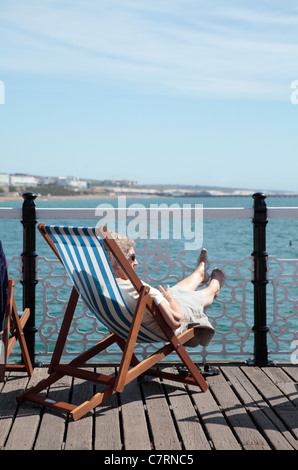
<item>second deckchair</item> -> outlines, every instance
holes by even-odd
[[[8,281],[8,293],[4,319],[4,326],[1,339],[0,340],[0,382],[4,381],[5,373],[9,371],[18,372],[26,372],[31,376],[33,372],[33,369],[24,335],[23,329],[31,313],[27,307],[19,318],[14,297],[14,282],[11,278]],[[8,359],[17,341],[19,342],[23,362],[19,364],[8,363]]]
[[[33,372],[33,368],[31,362],[24,334],[23,329],[26,324],[30,314],[30,312],[27,307],[19,317],[14,296],[14,279],[9,279],[6,258],[3,249],[1,239],[0,242],[0,382],[4,381],[5,377],[5,372],[11,371],[16,372],[26,372],[31,376]],[[8,360],[17,341],[19,342],[22,358],[22,363],[16,364],[8,363]]]
[[[143,284],[115,241],[105,227],[100,228],[68,227],[47,226],[41,223],[38,228],[43,236],[65,267],[74,284],[49,368],[49,377],[20,395],[18,399],[21,404],[25,399],[70,413],[73,419],[77,420],[114,393],[121,392],[127,383],[142,375],[150,375],[199,386],[203,392],[208,389],[207,383],[189,356],[183,345],[196,335],[193,328],[177,337],[164,320],[159,310],[150,295],[150,289]],[[61,363],[61,358],[77,303],[79,295],[92,313],[106,326],[111,334],[88,350],[80,354],[68,364]],[[104,392],[96,394],[86,402],[76,405],[48,399],[40,393],[65,375],[79,378],[106,385]],[[117,376],[111,376],[88,371],[81,366],[114,343],[118,344],[123,353]],[[134,312],[130,311],[124,302],[107,257],[105,243],[125,272],[139,294],[138,304]],[[165,345],[148,357],[139,362],[134,353],[135,342],[158,342],[165,341],[141,325],[145,308],[149,308],[168,341]],[[174,350],[190,373],[190,377],[153,369],[155,365]]]

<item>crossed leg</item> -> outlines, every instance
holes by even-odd
[[[205,310],[211,305],[214,300],[219,294],[221,287],[223,284],[225,279],[225,275],[224,274],[219,268],[215,268],[212,272],[211,275],[211,279],[209,285],[204,289],[200,291],[204,297],[204,308]]]
[[[204,248],[202,248],[200,255],[197,261],[197,268],[187,277],[181,281],[177,283],[177,285],[183,287],[187,290],[194,291],[198,288],[200,284],[208,282],[209,276],[207,272],[207,264],[208,260],[207,255],[207,250]]]
[[[209,281],[209,276],[207,272],[207,263],[208,265],[207,250],[204,248],[202,248],[200,255],[197,261],[197,268],[187,277],[181,281],[176,284],[190,291],[195,291],[201,284],[205,284]],[[207,309],[218,295],[220,291],[222,284],[224,283],[225,277],[224,273],[218,268],[214,268],[211,274],[210,278],[210,282],[208,286],[200,290],[200,292],[204,298],[204,309]]]

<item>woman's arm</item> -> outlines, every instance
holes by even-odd
[[[164,319],[173,331],[177,330],[181,326],[183,318],[183,315],[180,309],[178,304],[174,298],[168,284],[166,290],[161,286],[159,286],[160,291],[168,302],[164,301],[164,300],[159,303],[160,310],[162,314]]]

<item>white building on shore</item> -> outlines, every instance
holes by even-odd
[[[4,188],[8,188],[9,186],[22,187],[37,186],[39,183],[39,178],[34,176],[22,174],[10,174],[0,173],[0,187]]]
[[[40,185],[56,184],[61,186],[80,189],[87,189],[89,185],[88,181],[80,179],[76,177],[43,177],[24,174],[12,174],[0,173],[0,187],[6,191],[8,191],[10,186],[17,188],[36,187]]]
[[[34,176],[21,174],[14,174],[10,175],[10,184],[11,186],[20,187],[27,187],[31,186],[36,187],[39,183],[39,178]]]
[[[86,180],[82,180],[78,178],[74,177],[58,177],[56,180],[56,184],[60,185],[61,186],[73,188],[82,189],[87,189],[88,187],[89,186],[87,181]]]
[[[0,173],[0,187],[3,188],[8,188],[10,184],[10,175],[8,174]]]

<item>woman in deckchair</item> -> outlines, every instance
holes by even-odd
[[[224,273],[218,268],[213,269],[210,278],[206,270],[207,258],[207,251],[203,248],[197,261],[197,267],[190,275],[172,287],[166,286],[166,289],[159,285],[159,290],[150,286],[150,294],[158,305],[165,321],[176,334],[180,334],[190,328],[195,328],[196,336],[184,345],[194,347],[199,345],[206,346],[210,343],[215,331],[206,314],[207,309],[218,295],[225,278]],[[116,279],[125,302],[130,309],[134,310],[138,300],[138,294],[134,287],[106,245],[107,254]],[[112,236],[116,241],[124,254],[134,269],[138,264],[134,248],[135,244],[134,240],[122,235],[117,234],[113,232]],[[146,308],[142,323],[145,326],[151,331],[162,337],[165,337],[159,326],[154,319],[150,312]],[[207,285],[203,289],[196,290],[200,285]]]

